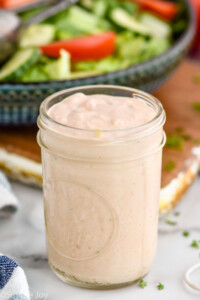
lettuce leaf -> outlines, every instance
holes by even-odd
[[[63,50],[61,50],[60,53],[60,58],[59,58],[53,62],[49,63],[48,64],[44,66],[44,72],[48,75],[50,79],[55,80],[62,80],[69,79],[71,74],[71,62],[70,55],[67,51]]]

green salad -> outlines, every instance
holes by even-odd
[[[54,80],[64,80],[97,75],[102,73],[111,72],[126,68],[132,65],[144,62],[165,52],[174,42],[177,36],[185,29],[186,23],[180,17],[181,13],[181,9],[177,4],[162,0],[156,0],[157,3],[161,2],[168,6],[171,10],[163,10],[158,7],[148,7],[148,0],[135,0],[130,1],[120,0],[82,0],[79,4],[74,5],[69,8],[39,24],[32,25],[26,28],[22,33],[19,44],[19,48],[15,54],[0,68],[0,81],[27,82],[32,82]],[[22,19],[26,19],[38,12],[38,9],[26,12],[20,15]]]

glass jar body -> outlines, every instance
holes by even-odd
[[[162,125],[145,135],[124,135],[111,141],[109,139],[102,142],[74,138],[68,135],[59,134],[46,124],[40,118],[39,123],[40,129],[38,140],[42,148],[43,177],[45,218],[49,264],[58,277],[64,281],[79,286],[91,288],[110,288],[123,286],[132,283],[148,273],[154,258],[156,249],[159,199],[161,172],[162,148],[164,141],[164,137]]]

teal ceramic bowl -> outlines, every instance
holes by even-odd
[[[163,54],[145,62],[130,67],[125,69],[96,76],[64,81],[55,81],[27,83],[0,83],[0,125],[30,125],[35,123],[38,115],[40,103],[48,96],[60,90],[78,86],[100,84],[119,85],[128,86],[146,91],[147,92],[151,92],[163,84],[176,68],[185,56],[192,41],[195,30],[195,14],[188,0],[178,0],[185,6],[185,17],[189,21],[185,31],[177,40],[170,49]]]

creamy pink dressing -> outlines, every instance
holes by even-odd
[[[116,136],[117,129],[125,129],[138,126],[148,122],[154,118],[156,113],[152,107],[144,102],[137,99],[99,95],[88,96],[78,93],[64,100],[50,108],[48,113],[51,118],[61,124],[83,129],[94,129],[92,136],[79,130],[65,131],[66,127],[52,122],[47,128],[41,128],[40,136],[42,143],[49,150],[42,149],[45,215],[47,235],[48,256],[51,267],[62,280],[76,284],[90,286],[121,285],[138,279],[146,274],[149,270],[154,257],[157,237],[158,204],[160,185],[163,129],[161,125],[153,132],[144,137],[134,138],[134,134],[121,139],[115,138],[115,142],[108,140]],[[109,139],[102,143],[100,130],[115,130],[109,133]],[[79,139],[84,134],[92,139]]]
[[[48,113],[51,118],[59,123],[72,127],[83,129],[96,130],[115,130],[133,128],[147,123],[155,117],[155,111],[144,102],[133,98],[120,97],[104,95],[91,95],[89,96],[82,93],[78,93],[71,96],[59,103],[53,106],[49,109]]]

